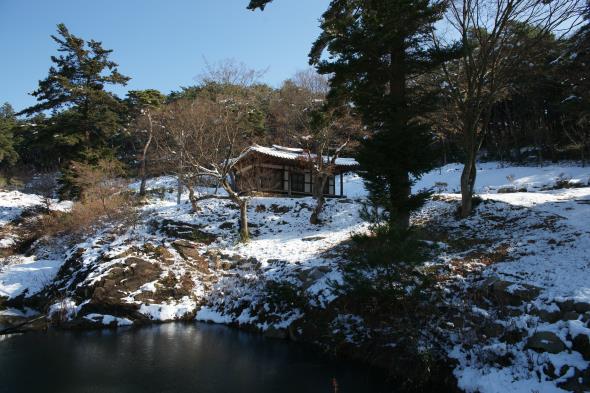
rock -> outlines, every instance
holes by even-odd
[[[579,313],[582,314],[588,312],[590,312],[590,303],[584,302],[578,302],[574,304],[574,310]]]
[[[272,212],[276,214],[284,214],[290,211],[290,208],[287,206],[280,206],[276,204],[272,204],[269,209]]]
[[[307,237],[300,239],[303,241],[316,241],[325,239],[325,237],[323,236],[310,236],[312,237]]]
[[[213,235],[202,231],[199,226],[190,224],[183,222],[179,222],[171,220],[163,220],[159,227],[161,231],[170,237],[193,241],[208,244],[212,243],[217,238]]]
[[[534,334],[528,339],[525,348],[527,349],[531,349],[537,352],[546,352],[556,354],[565,350],[566,348],[565,344],[562,341],[555,333],[551,332],[542,331]]]
[[[219,225],[219,228],[222,229],[233,229],[234,227],[234,223],[229,221],[226,221]]]
[[[559,307],[563,314],[564,313],[570,311],[574,311],[574,306],[575,304],[573,300],[565,300],[567,301],[559,302],[557,303]]]
[[[161,274],[161,270],[157,264],[151,263],[140,258],[136,257],[128,257],[123,264],[117,264],[107,271],[103,278],[92,288],[84,288],[85,292],[87,291],[93,305],[99,304],[113,306],[120,306],[124,301],[120,299],[126,297],[128,293],[136,292],[145,283],[157,280]],[[110,314],[107,312],[96,312],[103,314]]]
[[[503,325],[496,323],[488,323],[490,324],[486,324],[483,328],[483,333],[487,338],[498,337],[503,333],[505,329]]]
[[[572,349],[580,353],[586,361],[590,361],[590,339],[588,335],[582,334],[578,334],[573,340],[573,344]]]
[[[560,371],[556,370],[554,364],[551,362],[547,362],[543,367],[543,372],[552,380],[554,380],[560,378],[566,374],[569,370],[571,368],[567,365],[562,365],[559,370]]]
[[[499,194],[506,193],[516,193],[518,190],[513,186],[506,186],[498,188],[497,193],[501,193]]]
[[[284,260],[272,258],[267,260],[267,264],[272,265],[272,264],[281,265],[287,265],[288,263],[288,262]]]
[[[541,310],[534,310],[533,314],[538,316],[543,322],[554,323],[561,319],[561,313],[558,311],[550,311],[543,309],[539,309]]]
[[[174,256],[165,246],[161,245],[155,246],[151,243],[146,243],[143,248],[146,253],[152,254],[161,262],[168,265],[173,264]]]
[[[536,298],[540,292],[540,289],[531,285],[525,284],[517,284],[496,278],[488,278],[480,287],[483,291],[484,296],[502,305],[519,306],[524,302],[529,302]]]
[[[557,386],[565,390],[578,393],[589,392],[590,390],[590,368],[589,368],[582,371],[577,369],[574,370],[573,376],[569,378],[565,381],[558,384]]]
[[[200,254],[196,244],[190,242],[185,240],[177,240],[172,243],[172,245],[179,253],[184,259],[197,259],[202,258],[201,254]]]
[[[324,271],[318,267],[316,267],[307,270],[303,270],[298,273],[298,278],[303,282],[303,288],[307,289],[309,287],[314,284],[314,283],[325,275]]]
[[[568,311],[564,313],[563,313],[561,319],[565,321],[572,320],[576,320],[579,318],[579,314],[575,311]]]
[[[264,330],[263,336],[267,338],[280,339],[287,339],[288,337],[288,333],[287,329],[270,327],[265,331]]]
[[[512,330],[508,330],[501,338],[501,341],[512,345],[522,342],[522,341],[524,337],[524,332],[520,330],[516,329],[510,329]]]

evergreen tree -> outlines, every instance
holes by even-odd
[[[144,196],[146,192],[147,172],[147,163],[148,155],[154,136],[155,129],[159,127],[158,120],[155,115],[165,102],[166,98],[160,91],[153,89],[145,90],[133,90],[128,92],[127,101],[131,118],[130,130],[133,141],[132,146],[136,144],[140,145],[139,154],[136,154],[139,161],[139,167],[138,174],[141,180],[139,194],[140,196]]]
[[[562,79],[561,84],[566,87],[560,102],[563,113],[562,120],[563,131],[568,141],[578,149],[581,161],[585,166],[590,152],[590,73],[589,69],[590,57],[590,11],[586,11],[586,17],[587,23],[576,32],[570,40],[567,51],[560,61],[558,72]]]
[[[5,167],[14,165],[18,159],[18,155],[15,149],[14,130],[17,124],[17,120],[12,106],[8,103],[4,103],[0,108],[0,166]]]
[[[441,5],[427,0],[338,0],[331,3],[322,20],[322,33],[315,43],[310,54],[311,62],[317,65],[319,73],[332,75],[329,98],[333,100],[350,99],[373,135],[362,141],[358,159],[364,171],[363,175],[372,200],[388,212],[390,223],[401,229],[408,228],[410,211],[419,205],[420,196],[411,197],[411,186],[415,180],[434,166],[435,158],[430,148],[432,141],[431,129],[415,120],[425,109],[425,99],[409,81],[435,66],[432,53],[424,47],[431,27],[441,16],[443,9]],[[322,59],[325,49],[330,55],[327,59]]]
[[[125,85],[129,79],[118,72],[116,63],[108,59],[113,50],[103,49],[102,43],[94,40],[86,41],[70,33],[64,24],[58,24],[58,36],[52,35],[52,39],[58,44],[60,55],[50,57],[55,66],[50,67],[48,77],[38,82],[40,87],[31,94],[38,100],[37,104],[20,112],[27,115],[50,110],[55,114],[48,127],[40,128],[46,135],[40,138],[50,145],[62,165],[67,164],[73,160],[95,164],[101,158],[114,156],[113,140],[122,128],[126,106],[113,94],[104,89],[109,85]],[[65,170],[63,180],[67,192],[69,171]]]

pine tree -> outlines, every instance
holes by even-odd
[[[426,0],[333,0],[322,18],[322,32],[310,51],[310,63],[316,66],[320,74],[331,75],[329,99],[332,103],[352,102],[372,135],[363,141],[357,158],[362,168],[366,186],[373,202],[388,213],[389,223],[402,230],[408,228],[410,212],[421,204],[424,194],[411,196],[411,187],[415,180],[435,166],[435,156],[431,148],[433,142],[430,128],[415,119],[425,111],[428,98],[422,95],[412,80],[436,66],[442,58],[442,54],[427,49],[425,44],[431,33],[433,24],[442,17],[444,8],[441,2]],[[247,7],[252,10],[262,9],[273,0],[252,0]],[[327,60],[323,57],[325,50],[329,53]]]
[[[415,120],[426,109],[423,103],[427,101],[410,81],[436,65],[432,53],[424,47],[433,23],[440,19],[443,8],[440,4],[424,0],[338,0],[331,3],[322,20],[322,33],[315,43],[310,54],[311,63],[316,64],[320,74],[332,74],[329,98],[333,100],[351,100],[372,135],[363,141],[357,158],[363,169],[363,176],[373,202],[388,211],[390,224],[400,229],[408,229],[410,211],[419,205],[419,196],[411,197],[411,187],[414,181],[434,166],[435,157],[430,148],[432,141],[431,129]],[[322,57],[326,49],[329,54],[327,60]]]
[[[17,122],[14,110],[9,103],[4,103],[0,108],[0,166],[5,167],[14,165],[18,159],[18,155],[15,149],[14,136],[14,132]]]
[[[114,94],[104,90],[107,85],[125,85],[130,78],[118,73],[117,64],[109,59],[112,50],[103,49],[102,43],[94,40],[86,41],[70,33],[64,24],[59,24],[57,28],[58,36],[52,35],[52,39],[58,44],[60,55],[51,57],[53,64],[46,79],[39,81],[39,88],[32,93],[39,103],[20,112],[27,115],[50,110],[54,115],[48,126],[39,130],[47,135],[43,138],[51,147],[58,160],[65,168],[73,160],[89,163],[96,163],[99,159],[116,155],[111,142],[122,127],[126,107]],[[65,192],[68,187],[68,171],[64,170],[64,179]]]

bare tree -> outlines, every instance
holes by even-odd
[[[195,212],[198,208],[197,204],[199,199],[193,191],[201,178],[215,179],[227,193],[230,199],[238,205],[240,210],[240,239],[246,242],[249,238],[247,214],[249,194],[236,191],[231,180],[235,159],[252,141],[254,124],[253,115],[257,109],[257,102],[250,88],[257,80],[259,72],[250,70],[244,66],[233,61],[228,61],[216,67],[208,67],[207,71],[200,77],[203,85],[218,84],[221,88],[213,91],[209,90],[194,100],[179,100],[167,105],[163,112],[163,127],[156,141],[163,157],[173,164],[173,170],[181,183],[188,188],[190,201]]]
[[[215,179],[227,193],[230,199],[238,205],[240,210],[240,239],[246,242],[249,238],[247,212],[249,194],[237,192],[232,183],[231,173],[237,158],[248,144],[250,106],[247,100],[229,96],[219,96],[216,100],[201,98],[194,100],[179,101],[169,105],[165,111],[163,132],[158,136],[158,145],[163,154],[175,162],[173,166],[179,179],[188,189],[193,211],[197,211],[198,199],[193,191],[202,177]]]
[[[139,176],[141,180],[139,192],[140,197],[145,196],[146,192],[147,170],[147,165],[148,153],[152,144],[157,127],[160,127],[159,111],[165,100],[165,96],[157,90],[151,89],[146,90],[133,90],[128,93],[128,101],[131,107],[131,111],[136,113],[130,127],[137,136],[137,139],[140,140],[143,146],[141,150],[139,159],[140,163],[139,172]]]
[[[327,95],[330,89],[329,80],[325,75],[320,74],[319,75],[315,69],[310,67],[304,70],[297,71],[290,80],[294,85],[310,93],[316,97],[314,98],[323,99]]]
[[[315,225],[321,222],[320,218],[325,202],[326,186],[331,176],[335,175],[337,167],[337,160],[346,149],[351,147],[351,141],[361,133],[362,128],[358,119],[354,117],[349,106],[329,109],[325,108],[317,112],[312,118],[309,128],[310,133],[301,138],[301,142],[308,156],[307,160],[314,180],[313,191],[313,196],[317,201],[310,217],[310,223]]]
[[[466,217],[472,212],[472,199],[476,176],[476,158],[483,141],[493,105],[510,93],[510,72],[521,59],[531,45],[535,45],[535,37],[540,40],[550,34],[565,35],[581,22],[581,12],[585,2],[581,0],[449,0],[446,21],[451,31],[440,34],[432,30],[433,43],[439,48],[451,43],[444,41],[445,37],[458,38],[461,49],[457,61],[443,63],[441,74],[446,86],[446,97],[450,123],[459,137],[465,156],[464,167],[461,177],[461,191],[462,197],[461,216]],[[521,29],[527,29],[529,39],[521,45],[516,38]]]
[[[171,172],[177,176],[179,187],[176,203],[180,203],[180,197],[183,187],[187,188],[193,213],[198,211],[198,198],[195,191],[200,179],[203,175],[199,169],[205,166],[209,158],[205,153],[210,147],[210,131],[212,120],[212,101],[200,98],[193,100],[179,100],[165,106],[160,113],[161,125],[155,135],[156,143],[161,161],[168,163]]]
[[[203,59],[205,63],[205,70],[196,77],[200,85],[212,84],[210,83],[239,87],[244,87],[251,86],[258,83],[260,79],[266,74],[267,70],[258,70],[250,68],[244,63],[232,58],[227,58],[214,63],[207,62],[207,59]]]

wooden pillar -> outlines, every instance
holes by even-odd
[[[344,196],[343,187],[343,171],[341,171],[340,174],[340,196]]]
[[[291,168],[289,165],[288,170],[288,177],[287,175],[288,181],[288,195],[291,196],[292,196],[292,181],[291,172]]]

